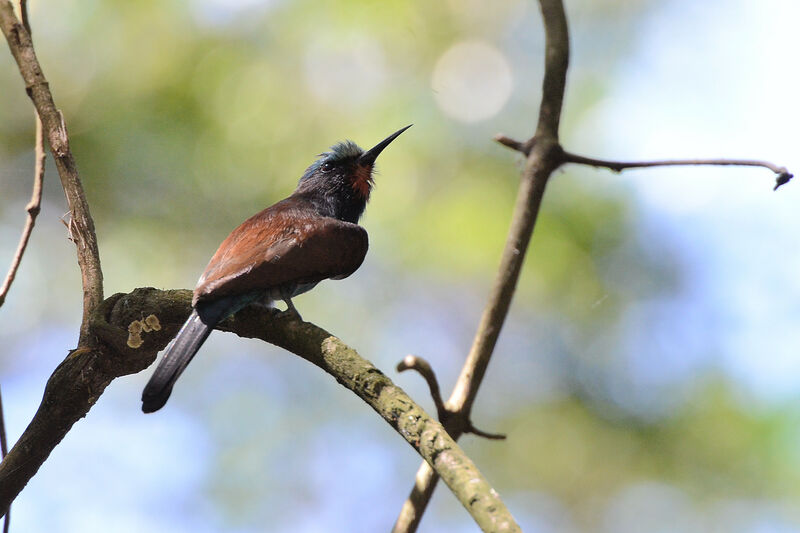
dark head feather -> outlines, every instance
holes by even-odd
[[[333,145],[329,151],[322,154],[304,173],[294,194],[303,195],[313,203],[319,214],[355,223],[363,213],[374,183],[373,174],[375,160],[385,147],[410,126],[406,126],[386,138],[366,152],[353,142],[348,140]]]
[[[329,161],[338,161],[350,158],[359,158],[363,153],[363,151],[357,144],[350,140],[346,140],[333,145],[329,151],[319,155],[321,157]]]
[[[364,152],[357,144],[350,140],[345,140],[330,147],[329,151],[319,154],[318,159],[307,168],[300,181],[301,182],[311,177],[324,165],[335,165],[358,159]]]
[[[350,222],[356,223],[364,211],[372,183],[371,175],[372,167],[364,167],[357,163],[364,151],[353,142],[347,140],[333,145],[330,150],[319,155],[318,159],[308,167],[299,181],[295,194],[303,194],[310,198],[319,213],[325,216],[329,216]]]

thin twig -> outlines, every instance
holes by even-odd
[[[0,461],[5,458],[6,454],[8,453],[6,432],[5,428],[4,413],[2,401],[2,396],[0,393]],[[10,525],[10,505],[5,514],[3,529],[3,533],[8,533]]]
[[[465,433],[469,433],[484,438],[491,440],[504,440],[508,437],[504,434],[487,432],[474,427],[471,423],[470,425],[465,431]]]
[[[45,158],[42,125],[38,112],[34,111],[35,115],[35,164],[33,189],[31,199],[26,207],[27,217],[17,250],[0,292],[0,306],[2,306],[15,277],[30,238],[35,222],[40,210],[44,172]],[[0,463],[6,457],[8,450],[3,407],[1,393],[0,395]],[[31,34],[27,8],[27,0],[19,0],[20,17],[29,35]],[[3,533],[9,533],[10,525],[10,505],[4,512]]]
[[[43,125],[43,134],[47,138],[70,210],[75,232],[78,261],[82,276],[83,294],[83,314],[80,332],[79,345],[92,344],[93,338],[90,331],[92,313],[103,302],[103,279],[94,225],[74,158],[69,146],[69,140],[63,118],[55,104],[42,68],[38,61],[29,33],[17,16],[9,0],[0,0],[0,26],[21,73],[27,92],[34,104]]]
[[[31,198],[26,207],[27,217],[19,243],[10,267],[0,290],[0,306],[2,306],[13,282],[26,249],[38,215],[40,211],[45,163],[45,155],[43,143],[42,127],[41,120],[36,116],[36,158],[33,188]]]
[[[396,369],[399,373],[408,370],[414,370],[420,374],[425,380],[429,387],[432,399],[437,410],[437,415],[440,422],[444,423],[448,415],[440,391],[438,380],[432,368],[427,360],[421,357],[409,354],[397,365]]]
[[[31,235],[37,217],[40,211],[45,163],[45,155],[42,125],[37,112],[35,110],[36,116],[35,143],[35,165],[33,189],[30,201],[26,206],[27,213],[26,222],[21,235],[19,243],[8,272],[0,289],[0,306],[2,306],[14,280]],[[19,8],[21,21],[30,35],[31,32],[28,17],[27,0],[20,0]]]
[[[460,417],[460,413],[450,411],[442,399],[437,377],[430,364],[426,359],[410,354],[409,354],[397,365],[396,369],[399,373],[408,370],[414,370],[424,377],[429,387],[430,392],[436,408],[439,421],[445,425],[452,416]],[[502,440],[507,437],[503,434],[491,433],[476,428],[469,419],[463,432],[474,434],[481,437],[493,440]]]
[[[605,160],[587,157],[563,151],[564,163],[573,163],[606,168],[616,172],[620,172],[626,169],[671,166],[747,166],[767,168],[777,175],[774,190],[791,180],[793,176],[786,167],[782,167],[768,161],[759,160],[714,158],[710,159],[682,159],[626,162]]]
[[[561,0],[539,0],[545,31],[545,69],[539,117],[534,137],[523,143],[501,135],[495,138],[501,143],[528,155],[518,192],[511,225],[498,272],[469,354],[446,407],[452,414],[444,425],[454,440],[473,428],[470,419],[471,409],[508,312],[548,180],[551,174],[562,162],[562,151],[558,143],[558,131],[569,59],[569,40],[566,16]],[[392,533],[413,533],[417,528],[439,479],[427,463],[422,463],[417,473],[414,486],[400,512]]]
[[[8,452],[7,445],[7,440],[4,419],[4,414],[2,400],[2,396],[0,393],[0,459],[4,458]]]
[[[529,155],[531,146],[530,147],[528,143],[524,143],[514,139],[506,136],[502,134],[497,134],[494,138],[495,141],[513,150],[521,152],[525,155]]]

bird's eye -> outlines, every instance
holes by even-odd
[[[323,163],[321,167],[320,167],[323,172],[327,172],[331,170],[333,168],[331,164],[326,162],[327,163]]]

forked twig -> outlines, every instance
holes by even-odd
[[[533,137],[523,142],[500,134],[494,137],[497,142],[526,156],[526,162],[509,233],[500,267],[471,349],[454,390],[445,407],[449,417],[444,425],[455,439],[465,432],[475,432],[469,421],[472,404],[495,346],[497,338],[505,320],[518,278],[521,264],[532,233],[546,184],[551,172],[567,162],[606,167],[619,172],[626,168],[683,165],[724,165],[757,166],[768,168],[777,175],[775,190],[793,178],[786,168],[765,161],[730,159],[679,160],[642,162],[617,162],[588,158],[564,151],[557,138],[569,59],[569,41],[567,21],[561,0],[539,0],[545,31],[545,66],[542,95],[536,132]],[[402,509],[393,529],[393,533],[410,533],[416,530],[435,487],[437,478],[428,465],[422,464],[417,473],[414,486]]]
[[[545,31],[545,68],[540,109],[535,135],[525,143],[500,136],[500,142],[524,153],[527,158],[518,192],[511,225],[499,268],[471,348],[446,408],[451,413],[444,425],[455,441],[465,432],[475,432],[470,421],[471,409],[506,317],[516,288],[525,254],[532,235],[547,182],[551,174],[561,163],[562,151],[558,142],[558,132],[569,58],[569,42],[567,20],[561,0],[539,0]],[[427,463],[422,463],[417,472],[414,486],[402,508],[393,529],[393,533],[410,533],[416,530],[439,479]]]

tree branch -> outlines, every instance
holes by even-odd
[[[545,70],[539,118],[534,137],[525,142],[516,141],[504,136],[499,136],[499,142],[527,154],[527,158],[519,188],[511,224],[499,268],[471,348],[454,389],[446,405],[447,410],[452,413],[445,421],[445,426],[454,440],[473,428],[470,418],[473,404],[509,309],[529,243],[532,235],[547,182],[552,172],[561,164],[563,152],[558,143],[558,131],[569,60],[569,40],[566,16],[561,0],[539,0],[545,31]],[[411,493],[403,506],[393,529],[394,533],[415,532],[438,481],[437,474],[424,462],[418,470]]]
[[[8,451],[4,415],[2,400],[2,396],[0,394],[0,462],[4,459]],[[10,509],[8,509],[5,514],[4,518],[3,533],[8,533],[10,521]]]
[[[45,163],[45,157],[42,124],[37,112],[35,110],[35,158],[34,181],[31,199],[26,207],[27,217],[19,243],[8,272],[0,290],[0,306],[2,306],[14,280],[31,235],[37,217],[40,211]],[[2,399],[0,395],[0,462],[4,459],[8,450]],[[20,17],[26,30],[31,33],[28,17],[27,0],[19,0]],[[3,520],[3,533],[8,533],[10,526],[10,505],[5,514]]]
[[[17,17],[9,0],[0,0],[0,28],[5,36],[12,54],[17,63],[28,94],[32,100],[43,125],[65,193],[71,216],[70,225],[70,236],[76,245],[78,261],[82,276],[83,294],[83,317],[78,345],[87,345],[92,341],[88,334],[90,327],[89,320],[94,310],[103,300],[103,279],[94,225],[85,196],[74,158],[69,147],[69,141],[63,117],[55,105],[46,79],[36,56],[29,33]]]
[[[557,142],[562,107],[566,84],[570,49],[567,19],[562,0],[539,0],[545,33],[545,68],[543,80],[540,110],[535,137],[547,137]]]
[[[722,166],[750,166],[767,168],[776,174],[776,183],[774,190],[790,181],[794,177],[786,168],[767,161],[740,159],[684,159],[629,162],[613,161],[591,158],[564,151],[564,162],[607,168],[615,172],[620,172],[625,169],[670,166],[697,166],[701,165]]]
[[[36,120],[35,167],[33,188],[31,198],[26,207],[27,216],[17,249],[13,258],[11,265],[0,290],[0,306],[2,306],[13,282],[26,249],[38,215],[40,211],[45,163],[45,155],[43,143],[42,124],[37,114]]]
[[[40,211],[45,163],[45,153],[41,119],[35,110],[35,158],[34,181],[31,199],[26,207],[27,216],[25,225],[22,232],[19,243],[8,272],[0,290],[0,306],[2,306],[14,280],[31,235],[37,217]],[[27,8],[27,0],[19,0],[20,18],[26,30],[31,34]]]
[[[437,418],[443,424],[448,415],[443,399],[442,399],[438,380],[433,370],[428,361],[423,358],[410,354],[409,353],[396,367],[397,372],[402,372],[408,370],[413,370],[420,374],[425,380],[428,385],[431,396],[437,411]]]
[[[71,352],[48,380],[41,405],[28,427],[0,465],[0,509],[5,510],[76,421],[85,416],[109,383],[117,377],[141,371],[154,361],[157,353],[171,340],[190,312],[191,290],[162,291],[144,287],[129,294],[117,294],[104,301],[92,318],[92,334],[100,340],[94,348],[79,348]],[[244,337],[261,339],[294,353],[324,370],[366,402],[398,432],[442,477],[484,531],[520,531],[505,506],[471,461],[440,425],[375,367],[330,333],[310,323],[266,309],[249,307],[223,322],[218,328]],[[132,328],[131,324],[142,322],[149,326]]]

